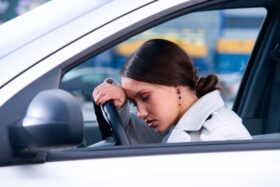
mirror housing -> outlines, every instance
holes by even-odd
[[[83,117],[81,109],[79,104],[77,100],[69,93],[65,91],[57,89],[53,89],[40,92],[35,96],[29,105],[26,113],[23,119],[18,121],[16,124],[10,127],[10,139],[13,147],[17,150],[35,150],[43,148],[52,147],[71,146],[81,144],[83,141]]]

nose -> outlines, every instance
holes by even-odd
[[[137,114],[138,118],[143,119],[145,119],[147,117],[148,113],[144,106],[143,106],[139,104],[137,106]]]

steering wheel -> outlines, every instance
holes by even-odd
[[[101,106],[102,112],[105,119],[109,124],[110,125],[113,136],[116,142],[116,145],[129,145],[128,137],[125,131],[122,123],[118,113],[112,101],[109,101],[107,102]]]

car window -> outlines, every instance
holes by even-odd
[[[91,102],[91,91],[106,78],[110,77],[120,82],[119,71],[127,57],[137,49],[144,41],[154,38],[162,38],[170,40],[180,45],[192,57],[193,62],[201,76],[212,73],[217,74],[220,80],[219,86],[227,107],[232,108],[242,77],[262,24],[266,15],[266,10],[262,8],[249,8],[245,9],[236,9],[200,12],[193,13],[179,17],[147,30],[105,51],[98,55],[93,57],[66,73],[62,79],[61,84],[61,88],[70,92],[80,100],[83,111],[85,121],[95,120],[95,118]]]

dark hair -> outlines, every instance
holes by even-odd
[[[139,81],[168,86],[177,86],[181,85],[188,86],[190,89],[195,91],[197,96],[200,97],[212,91],[217,89],[218,78],[214,75],[208,75],[205,79],[204,77],[200,78],[198,77],[196,68],[193,65],[191,59],[186,52],[173,42],[167,40],[161,39],[153,39],[147,41],[143,44],[130,56],[121,70],[121,75],[135,80]]]

